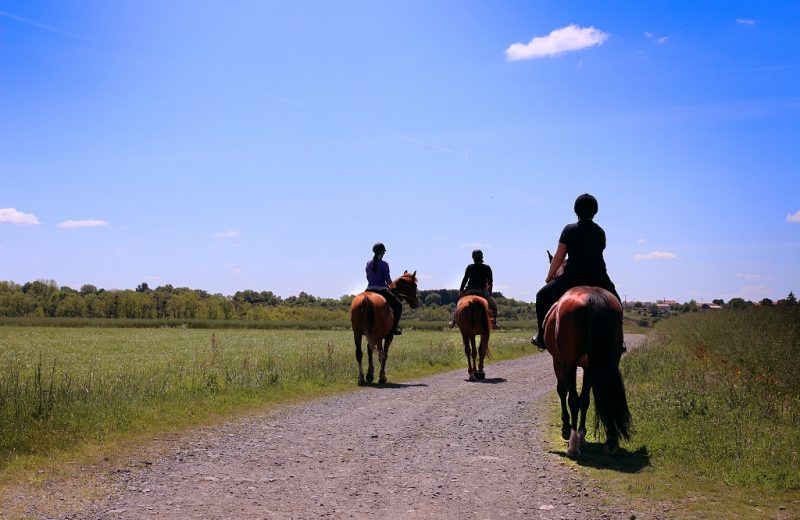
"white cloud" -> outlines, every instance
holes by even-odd
[[[647,242],[646,239],[642,238],[638,240],[638,244],[642,245],[646,243]]]
[[[665,36],[657,39],[656,42],[659,44],[665,44],[669,39],[670,38]]]
[[[462,248],[473,249],[481,249],[487,246],[481,243],[462,243],[461,246]]]
[[[533,37],[528,44],[516,43],[509,46],[505,51],[506,58],[510,61],[539,58],[549,56],[554,56],[568,52],[581,50],[590,47],[601,44],[607,40],[609,35],[593,27],[584,28],[573,24],[563,28],[553,30],[549,35]]]
[[[743,25],[752,26],[756,24],[756,20],[749,19],[737,18],[736,22],[741,25]]]
[[[747,280],[756,280],[761,278],[761,275],[755,274],[741,273],[737,273],[737,277],[740,278]]]
[[[215,238],[234,238],[239,237],[241,233],[239,231],[231,230],[227,230],[229,231],[224,231],[216,233],[212,236]]]
[[[39,224],[38,218],[32,214],[20,212],[13,208],[0,208],[0,223],[20,224],[33,225]]]
[[[637,261],[660,260],[670,260],[677,259],[677,255],[673,253],[669,252],[654,251],[646,254],[636,254],[633,259]]]
[[[650,32],[645,32],[644,35],[646,38],[651,39],[654,37],[654,34]]]
[[[58,224],[57,227],[65,229],[81,228],[88,227],[96,227],[107,226],[109,223],[101,220],[95,220],[92,219],[88,220],[67,220]]]
[[[794,223],[800,223],[800,211],[795,212],[797,213],[787,215],[786,220],[787,222]],[[3,220],[1,219],[0,219],[1,222]]]
[[[243,271],[244,270],[238,267],[236,267],[231,271],[233,275],[234,274],[241,274]]]

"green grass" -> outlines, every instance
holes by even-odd
[[[139,329],[27,327],[0,327],[0,476],[53,453],[69,453],[85,446],[111,442],[122,436],[169,431],[214,420],[222,415],[356,388],[357,371],[351,331],[342,330],[203,330],[183,328]],[[414,331],[395,338],[390,350],[387,373],[390,383],[463,367],[466,363],[458,332],[449,331]],[[495,333],[492,337],[493,361],[533,353],[528,331]]]
[[[800,351],[800,309],[755,308],[747,310],[692,313],[661,322],[647,344],[627,354],[621,364],[634,423],[634,436],[617,457],[609,458],[598,452],[583,459],[580,465],[612,471],[588,471],[616,491],[649,500],[671,504],[675,517],[722,518],[787,518],[800,516],[800,385],[800,373],[797,368]],[[559,417],[559,408],[553,408],[553,417]]]

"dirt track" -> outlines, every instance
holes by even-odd
[[[512,518],[572,519],[589,518],[661,518],[653,511],[636,511],[583,480],[557,449],[554,453],[542,438],[544,429],[557,428],[546,411],[550,401],[541,398],[555,387],[549,354],[540,355],[508,362],[488,364],[486,382],[469,384],[464,370],[402,384],[365,388],[351,394],[286,408],[280,412],[204,429],[184,438],[142,470],[118,473],[117,484],[120,492],[87,511],[71,513],[61,518],[141,519],[146,518],[472,518],[483,519]],[[643,338],[627,337],[630,346]]]

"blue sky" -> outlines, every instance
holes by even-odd
[[[574,197],[588,191],[599,199],[598,223],[607,231],[607,270],[627,300],[780,299],[800,287],[800,5],[795,2],[747,2],[383,1],[213,2],[177,1],[0,1],[0,280],[54,279],[60,285],[131,289],[138,284],[186,286],[229,295],[243,289],[268,290],[285,297],[302,292],[333,298],[362,291],[373,242],[384,241],[393,276],[416,269],[422,289],[456,288],[474,248],[481,247],[495,274],[495,290],[531,302],[547,274],[546,249],[554,251],[562,227],[573,220]]]

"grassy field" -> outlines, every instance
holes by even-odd
[[[598,445],[593,445],[579,463],[591,475],[604,481],[609,490],[666,505],[673,518],[800,518],[800,385],[797,361],[800,356],[800,312],[796,309],[756,308],[747,310],[692,313],[662,322],[646,344],[623,357],[622,369],[634,422],[634,436],[617,457],[604,456]],[[560,424],[558,407],[553,408],[554,423]]]
[[[20,471],[29,471],[49,455],[80,450],[81,446],[108,443],[123,436],[169,431],[207,422],[224,415],[275,403],[354,389],[358,377],[351,331],[343,330],[206,330],[182,328],[141,329],[24,327],[0,327],[0,483]],[[420,331],[397,337],[391,347],[386,371],[390,382],[463,367],[466,362],[457,331]],[[536,351],[528,342],[529,331],[508,331],[492,335],[493,360],[503,360]]]

